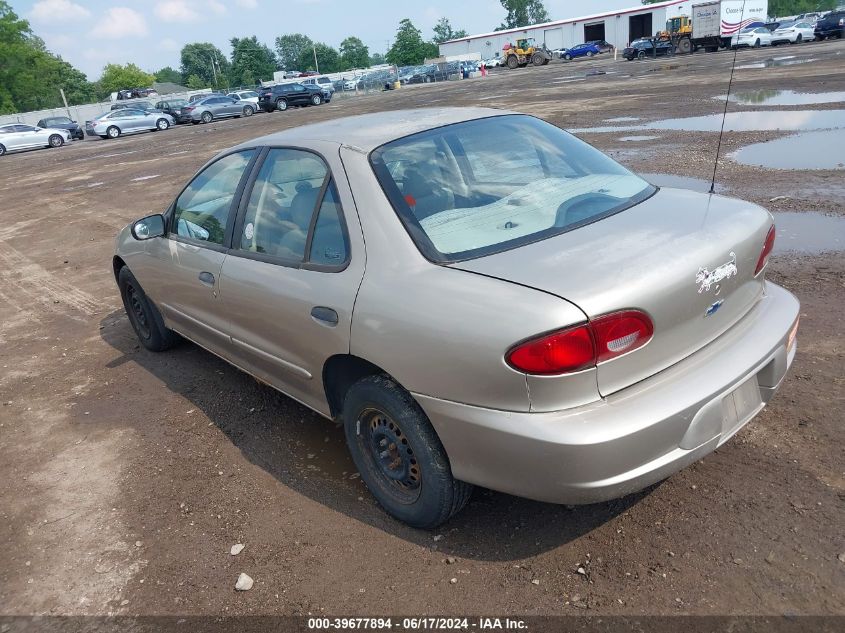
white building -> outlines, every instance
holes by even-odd
[[[484,60],[498,56],[505,44],[526,37],[533,37],[538,44],[543,43],[552,50],[594,40],[605,40],[620,49],[639,37],[650,36],[664,29],[668,18],[680,15],[690,15],[693,0],[670,0],[660,3],[638,6],[628,9],[561,20],[519,28],[474,35],[440,44],[440,54],[444,56],[459,56],[469,53],[479,53]],[[695,0],[698,4],[703,0]]]

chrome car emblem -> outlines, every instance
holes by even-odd
[[[709,306],[705,312],[704,317],[708,317],[718,311],[724,302],[723,299],[713,303]]]
[[[710,290],[713,285],[717,285],[722,281],[739,273],[736,264],[736,256],[734,252],[730,252],[731,260],[710,271],[706,268],[700,267],[696,275],[695,281],[699,285],[698,292],[699,294]]]

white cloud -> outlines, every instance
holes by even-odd
[[[166,22],[191,22],[200,18],[199,14],[183,0],[171,0],[164,2],[160,2],[155,5],[154,10],[156,17]]]
[[[163,38],[159,43],[158,49],[170,52],[180,51],[180,47],[178,42],[171,38]]]
[[[98,17],[95,21],[95,26],[91,32],[94,36],[106,39],[135,38],[147,35],[148,30],[145,18],[138,12],[132,9],[124,7],[116,7],[107,10],[105,14]]]
[[[238,7],[246,9],[256,9],[258,4],[256,0],[235,0],[235,3]]]
[[[70,20],[90,17],[91,14],[89,10],[68,0],[40,0],[33,5],[32,10],[28,13],[28,17],[35,22],[47,23],[54,22],[64,22]]]
[[[207,0],[206,5],[211,11],[217,15],[223,15],[227,13],[227,9],[222,3],[217,0]]]

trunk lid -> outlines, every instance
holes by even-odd
[[[763,292],[763,275],[753,276],[772,218],[766,209],[744,201],[675,189],[661,189],[651,198],[627,210],[594,223],[548,239],[497,254],[453,264],[457,268],[528,286],[560,297],[578,305],[588,318],[626,309],[639,309],[649,314],[654,324],[654,336],[644,347],[598,365],[597,376],[599,391],[605,396],[648,377],[676,363],[712,341],[736,323],[756,304]]]

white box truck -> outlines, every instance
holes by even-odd
[[[666,25],[666,30],[658,33],[657,37],[662,40],[671,41],[680,53],[690,53],[700,48],[711,51],[730,46],[731,37],[741,29],[762,25],[767,21],[768,7],[768,0],[715,0],[708,2],[700,2],[691,6],[691,15],[680,15],[668,18]]]
[[[692,50],[702,47],[709,51],[713,51],[730,46],[731,37],[740,30],[750,27],[760,26],[767,21],[768,11],[768,0],[722,0],[693,4],[691,10],[691,31],[690,35]]]

